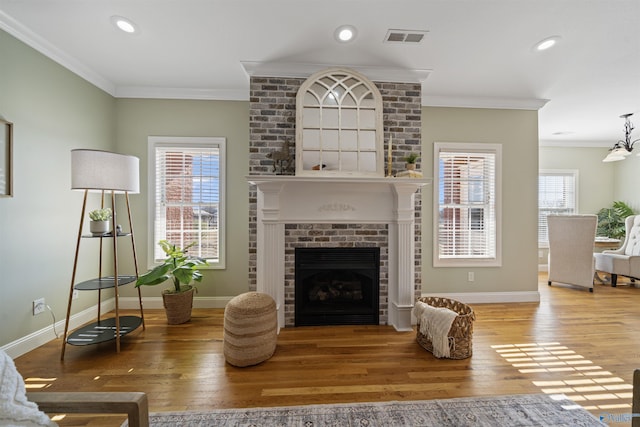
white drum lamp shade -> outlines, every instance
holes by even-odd
[[[139,193],[139,157],[98,150],[80,149],[73,149],[71,153],[71,189],[94,190],[100,191],[105,190],[118,192]]]

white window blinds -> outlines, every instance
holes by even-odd
[[[498,231],[498,199],[497,182],[499,163],[499,154],[493,143],[489,149],[485,144],[461,144],[460,148],[454,144],[436,144],[437,174],[436,186],[437,196],[437,220],[434,265],[487,265],[499,262]]]
[[[189,254],[207,259],[213,266],[220,266],[223,260],[224,188],[224,145],[219,138],[202,138],[211,142],[195,142],[188,138],[166,138],[153,142],[154,172],[153,194],[154,228],[153,246],[154,262],[164,259],[165,255],[157,244],[158,240],[166,240],[181,247],[197,242],[194,246],[189,249]]]
[[[578,170],[542,170],[539,172],[538,189],[538,239],[539,245],[543,246],[548,245],[547,215],[567,215],[576,213],[577,201],[576,183]]]

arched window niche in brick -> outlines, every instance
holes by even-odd
[[[365,76],[355,71],[341,68],[331,68],[312,75],[301,86],[296,97],[296,175],[356,176],[361,177],[384,177],[384,172],[382,101],[382,97],[376,86]]]

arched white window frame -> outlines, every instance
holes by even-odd
[[[333,68],[313,74],[301,86],[296,97],[296,175],[373,176],[371,177],[384,177],[382,97],[376,86],[365,76],[355,71],[341,68]]]

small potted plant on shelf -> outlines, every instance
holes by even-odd
[[[415,170],[416,165],[415,165],[417,160],[419,159],[419,154],[415,153],[411,152],[413,153],[410,153],[405,157],[402,159],[406,162],[405,166],[407,170]]]
[[[109,232],[109,221],[112,216],[112,210],[109,208],[105,208],[103,209],[98,209],[94,210],[89,213],[90,223],[90,232],[94,235],[102,235]]]
[[[146,273],[139,276],[135,286],[153,286],[171,280],[173,285],[171,289],[164,290],[162,294],[168,324],[181,324],[190,320],[194,293],[196,289],[191,282],[201,282],[203,277],[202,273],[198,270],[198,266],[209,265],[205,259],[187,255],[188,249],[194,246],[196,241],[183,248],[164,240],[160,240],[159,244],[167,256],[162,263]]]

